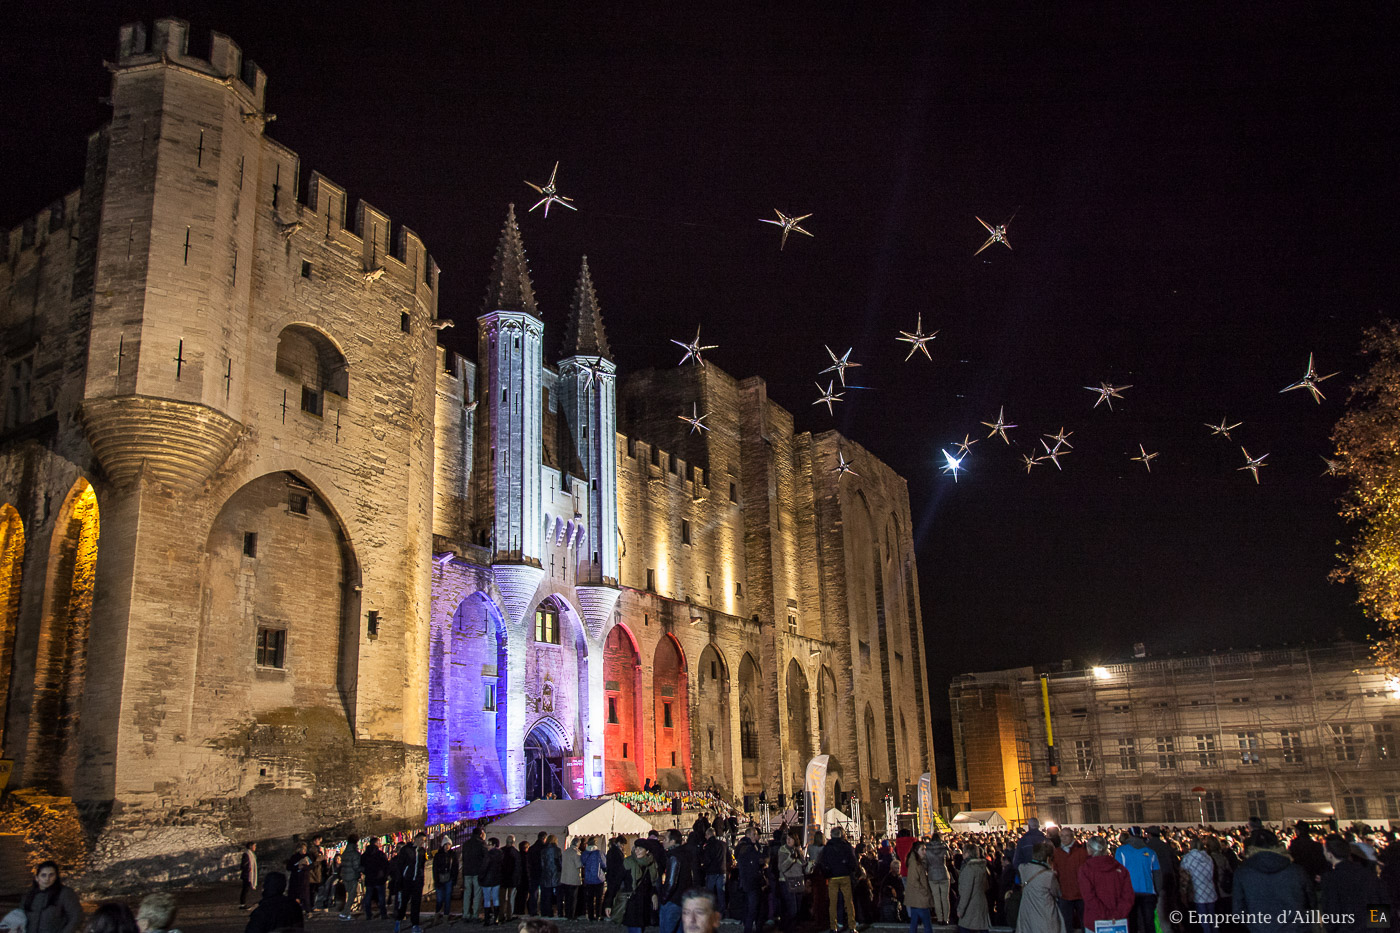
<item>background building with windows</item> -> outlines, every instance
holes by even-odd
[[[1011,820],[1019,813],[1064,823],[1241,822],[1252,816],[1279,821],[1305,803],[1331,805],[1342,822],[1400,820],[1400,689],[1373,668],[1365,645],[1346,643],[1133,660],[1085,668],[1069,664],[962,675],[950,685],[959,784],[973,809],[996,808]],[[1045,674],[1059,774],[1050,782],[1041,676]]]
[[[586,261],[570,308],[537,307],[514,212],[508,213],[480,311],[455,314],[460,341],[440,332],[438,269],[417,236],[301,163],[266,134],[266,76],[225,36],[214,34],[207,59],[190,54],[187,23],[123,26],[111,69],[111,122],[91,135],[83,186],[0,238],[0,331],[5,429],[0,434],[0,745],[13,764],[12,792],[79,823],[97,870],[146,878],[153,863],[215,873],[240,839],[280,840],[307,830],[369,831],[508,809],[540,794],[586,795],[656,783],[734,793],[793,791],[811,755],[832,754],[831,782],[869,797],[906,792],[933,758],[907,485],[876,457],[835,433],[801,433],[758,378],[736,379],[712,365],[618,377]],[[676,417],[706,412],[703,433]],[[840,453],[857,472],[836,471]]]

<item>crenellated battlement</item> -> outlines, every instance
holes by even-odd
[[[75,222],[81,196],[81,189],[76,189],[53,203],[0,236],[0,262],[15,261],[24,253],[38,249],[57,231],[71,227]]]
[[[212,31],[209,59],[203,59],[190,55],[188,50],[189,22],[175,18],[163,18],[155,21],[149,35],[144,23],[129,23],[120,28],[117,63],[109,67],[116,71],[162,63],[170,63],[208,76],[246,94],[260,111],[265,103],[266,75],[256,63],[244,60],[240,47],[228,37]]]
[[[396,277],[415,276],[411,287],[434,290],[440,270],[420,238],[414,231],[402,225],[394,227],[389,216],[361,199],[356,202],[353,226],[346,226],[348,198],[346,189],[313,170],[309,178],[306,201],[301,207],[301,222],[316,234],[327,239],[339,239],[359,244],[365,257],[366,273],[382,267],[386,273]]]
[[[664,448],[640,439],[619,433],[628,459],[636,461],[638,472],[643,474],[648,481],[665,481],[669,474],[679,485],[688,486],[694,498],[701,498],[704,490],[709,488],[709,481],[704,467],[689,462]]]

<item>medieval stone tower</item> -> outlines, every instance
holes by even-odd
[[[0,757],[14,763],[10,787],[71,811],[95,847],[88,866],[107,876],[147,877],[154,863],[212,875],[242,839],[278,840],[314,830],[370,832],[502,811],[549,792],[570,798],[656,785],[775,796],[799,788],[811,756],[830,755],[830,782],[869,800],[906,793],[933,759],[907,485],[875,456],[839,434],[801,432],[758,377],[734,378],[713,365],[620,374],[603,322],[606,260],[581,261],[572,299],[553,310],[535,296],[515,209],[508,208],[473,334],[440,340],[438,269],[416,235],[317,174],[267,136],[266,78],[228,38],[214,34],[207,59],[190,54],[185,22],[123,27],[112,71],[111,122],[91,136],[83,186],[0,238],[0,399]],[[704,412],[704,432],[676,416]]]

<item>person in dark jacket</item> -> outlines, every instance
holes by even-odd
[[[297,900],[286,895],[287,875],[273,871],[264,880],[262,898],[250,915],[244,933],[275,933],[275,931],[300,930],[304,928],[304,913]]]
[[[501,922],[513,921],[517,880],[520,869],[520,855],[514,835],[508,835],[502,848],[500,906],[497,919]]]
[[[313,891],[311,877],[312,862],[309,856],[307,843],[298,843],[284,864],[288,877],[288,893],[299,901],[304,913],[309,916],[313,913]]]
[[[402,921],[407,917],[412,925],[412,933],[421,933],[420,909],[427,868],[426,835],[420,833],[401,848],[394,862],[394,870],[398,884],[398,903],[396,912],[395,933],[400,933]]]
[[[58,864],[53,861],[44,861],[36,867],[32,885],[22,898],[20,906],[26,917],[26,933],[75,933],[83,919],[81,905],[75,892],[62,883]]]
[[[452,920],[452,892],[459,874],[460,858],[458,849],[453,846],[451,836],[443,833],[432,856],[431,867],[434,884],[435,900],[434,919],[443,918]]]
[[[654,918],[653,902],[659,885],[659,873],[649,847],[642,844],[642,840],[637,840],[633,845],[631,855],[624,862],[627,877],[625,890],[630,892],[623,914],[623,923],[629,933],[642,933]]]
[[[1370,865],[1355,860],[1346,839],[1339,835],[1334,834],[1327,837],[1324,850],[1326,862],[1332,867],[1322,877],[1321,895],[1319,905],[1326,933],[1350,933],[1368,928],[1369,908],[1384,903],[1385,899],[1378,876]],[[1351,917],[1350,923],[1342,918]]]
[[[491,925],[499,918],[501,901],[500,897],[503,874],[503,854],[500,849],[499,839],[493,837],[488,840],[481,873],[479,876],[482,895],[484,925]]]
[[[754,933],[762,924],[760,912],[765,883],[766,865],[766,850],[758,844],[756,830],[752,825],[736,846],[735,855],[739,887],[743,898],[742,918],[744,926],[744,933]]]
[[[681,920],[681,903],[683,895],[692,888],[697,886],[701,879],[698,873],[699,854],[697,840],[684,841],[681,832],[675,828],[668,831],[670,846],[667,850],[659,914],[659,933],[678,933]]]
[[[832,827],[830,837],[823,850],[818,862],[818,867],[827,878],[828,894],[829,931],[839,930],[839,916],[840,904],[844,898],[847,927],[854,928],[857,920],[852,885],[852,878],[858,866],[857,858],[854,850],[844,836],[843,827]]]
[[[1251,836],[1246,852],[1246,858],[1233,875],[1232,907],[1235,913],[1253,914],[1256,921],[1246,924],[1253,933],[1310,933],[1314,925],[1305,921],[1302,913],[1313,909],[1312,883],[1305,869],[1291,861],[1276,835],[1267,830],[1260,830]],[[1285,922],[1273,920],[1286,912]],[[1266,915],[1271,919],[1267,923],[1261,919]]]
[[[385,886],[389,878],[390,870],[389,860],[381,848],[377,838],[371,837],[361,857],[361,867],[365,888],[363,903],[366,920],[373,919],[374,905],[378,904],[381,920],[387,920],[387,906]]]
[[[257,845],[256,841],[247,841],[240,858],[240,878],[241,888],[239,902],[240,909],[245,910],[250,909],[248,903],[249,895],[255,892],[258,887],[258,866],[256,852]]]
[[[529,901],[533,880],[529,851],[533,846],[526,840],[521,840],[518,847],[516,867],[516,900],[514,909],[517,916],[528,916]]]
[[[1312,836],[1310,824],[1300,821],[1294,827],[1295,835],[1288,847],[1288,853],[1291,859],[1308,873],[1315,882],[1329,871],[1329,860],[1326,858],[1323,845]]]
[[[626,857],[623,850],[623,837],[617,836],[611,840],[606,857],[604,907],[605,916],[611,917],[613,905],[617,894],[624,886],[625,871],[624,864]]]
[[[1031,861],[1034,846],[1047,840],[1040,828],[1038,818],[1030,818],[1027,822],[1027,828],[1017,841],[1011,863],[1013,868],[1018,868],[1022,863]]]
[[[706,840],[701,851],[700,868],[706,890],[710,891],[715,901],[716,908],[722,918],[726,906],[725,890],[729,864],[729,850],[724,840],[712,825],[706,832]]]
[[[87,924],[84,933],[142,933],[142,929],[127,904],[117,901],[109,901],[100,904]]]
[[[525,910],[527,916],[540,916],[539,906],[541,897],[540,886],[540,878],[543,870],[541,861],[543,857],[545,849],[546,832],[540,832],[535,842],[529,845],[526,855],[526,861],[528,881],[528,891]]]
[[[487,848],[482,827],[475,827],[470,836],[460,849],[460,858],[463,896],[462,907],[463,920],[468,923],[473,922],[477,919],[482,907],[482,887],[479,877],[483,869]]]

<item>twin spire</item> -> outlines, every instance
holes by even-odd
[[[483,308],[484,314],[497,310],[522,312],[540,317],[525,255],[524,247],[513,204],[510,204],[494,257]],[[562,357],[581,356],[602,357],[612,361],[596,293],[587,262],[584,256],[565,327]]]

